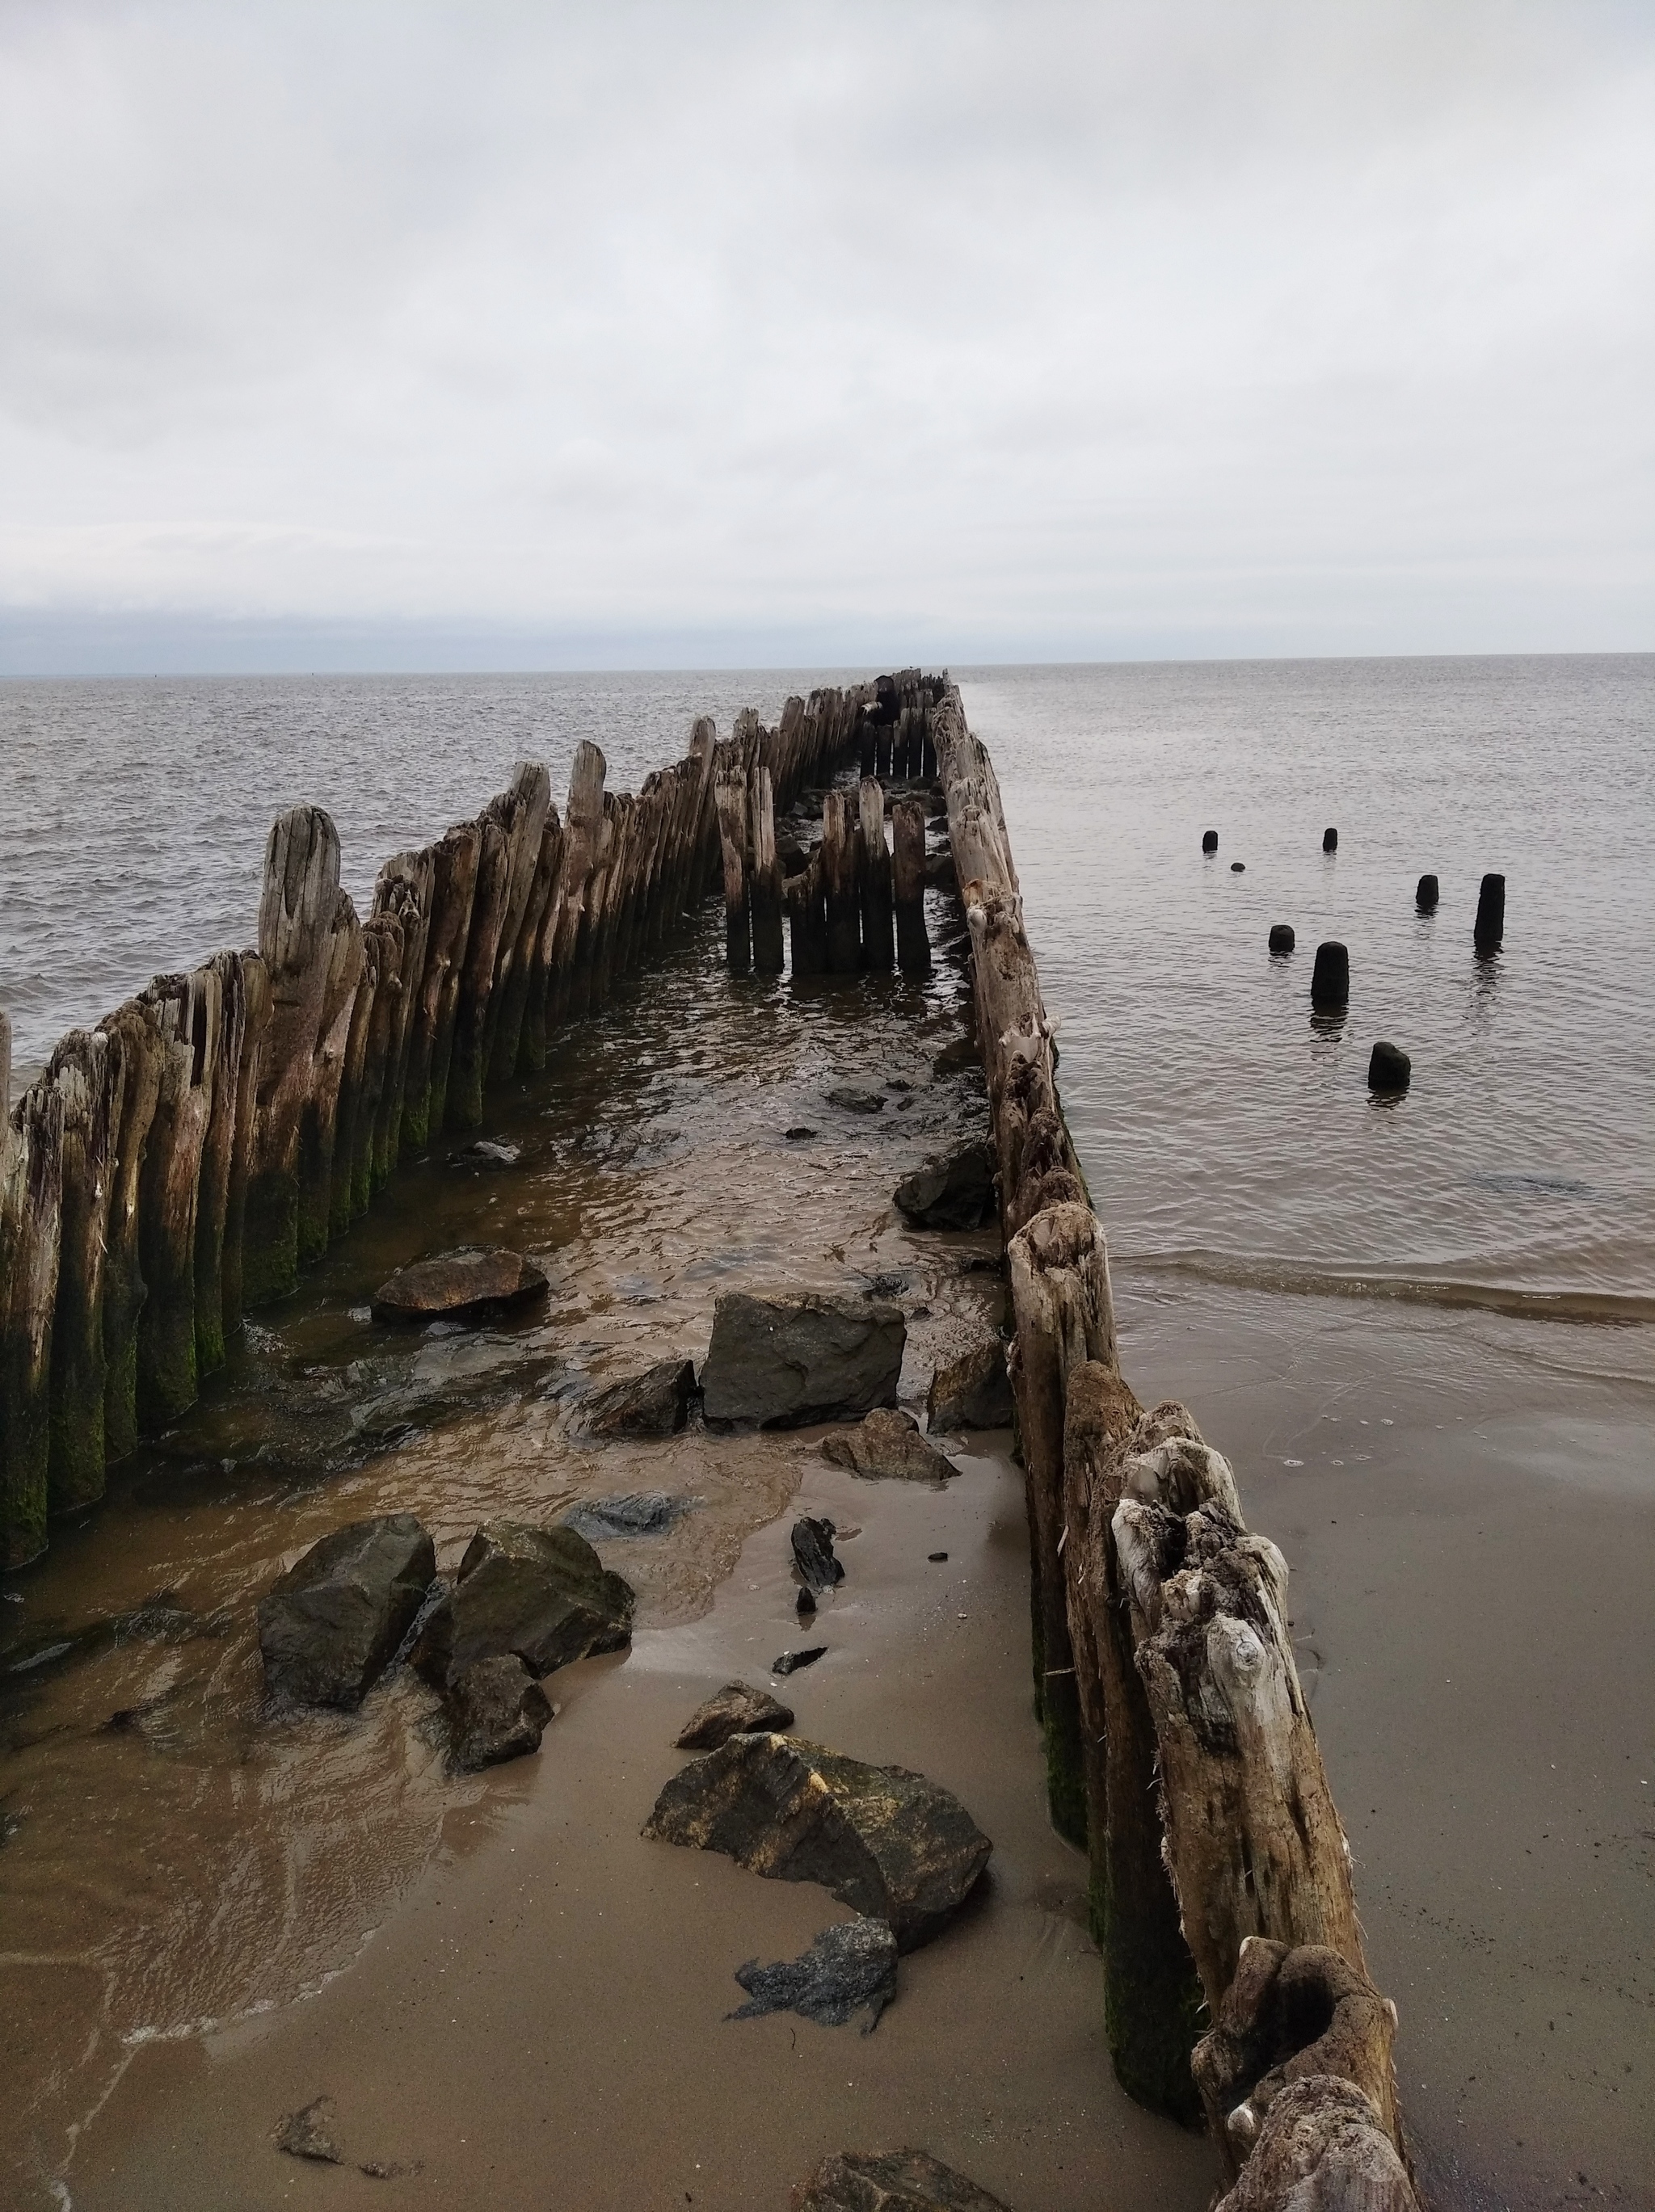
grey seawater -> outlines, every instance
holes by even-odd
[[[1497,1286],[1507,1309],[1655,1320],[1655,656],[1088,666],[958,672],[970,721],[995,758],[1048,1008],[1059,1019],[1063,1102],[1117,1261],[1279,1289],[1323,1287],[1476,1300]],[[1317,940],[1348,945],[1352,998],[1342,1022],[1313,1020],[1308,988]],[[1403,1101],[1378,1103],[1366,1087],[1371,1045],[1383,1037],[1411,1054],[1413,1085]],[[1498,955],[1477,957],[1471,928],[1484,871],[1506,875],[1506,939]],[[1429,918],[1415,910],[1417,878],[1438,874],[1442,901]],[[1271,958],[1267,933],[1281,920],[1297,932],[1292,957]],[[1219,830],[1218,855],[1201,853],[1206,829]]]

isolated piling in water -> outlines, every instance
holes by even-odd
[[[363,969],[363,933],[350,898],[341,890],[336,901],[320,1025],[307,1094],[301,1109],[299,1158],[298,1259],[301,1266],[312,1264],[325,1253],[329,1239],[339,1100],[344,1080],[355,1002]]]
[[[1348,948],[1341,942],[1329,940],[1319,944],[1316,953],[1311,990],[1312,1007],[1320,1012],[1335,1012],[1348,1006],[1349,996],[1349,972]]]
[[[1499,949],[1503,940],[1506,888],[1506,877],[1500,873],[1486,873],[1482,878],[1474,933],[1475,946],[1479,952],[1489,952]]]
[[[1399,1094],[1409,1089],[1411,1078],[1411,1061],[1409,1055],[1394,1043],[1382,1041],[1375,1043],[1372,1051],[1367,1078],[1370,1089],[1382,1094]]]
[[[0,1570],[22,1566],[46,1549],[52,1416],[51,1367],[59,1257],[62,1199],[64,1098],[49,1082],[31,1085],[10,1109],[10,1023],[0,1014]]]
[[[1420,877],[1416,888],[1415,899],[1416,907],[1422,914],[1434,911],[1439,901],[1439,877],[1434,873],[1426,873]]]
[[[267,844],[258,949],[267,975],[270,1011],[260,1051],[245,1204],[242,1258],[243,1297],[247,1307],[258,1306],[291,1290],[296,1281],[299,1254],[299,1161],[301,1127],[310,1098],[335,948],[335,925],[339,897],[339,845],[332,820],[321,809],[299,806],[277,819]]]
[[[1219,836],[1217,830],[1209,829],[1202,834],[1202,848],[1204,854],[1215,854],[1219,848]]]
[[[218,1048],[198,1176],[193,1269],[197,1376],[215,1371],[225,1363],[227,1334],[224,1260],[234,1159],[242,1060],[246,1042],[247,996],[241,956],[226,950],[213,957],[205,968],[216,980],[218,1000]]]
[[[857,878],[857,859],[860,837],[853,823],[846,793],[834,788],[824,795],[821,853],[826,911],[828,969],[833,974],[855,973],[861,963],[860,917]]]
[[[138,1320],[147,1295],[141,1254],[141,1185],[145,1153],[160,1093],[163,1053],[161,1036],[143,1006],[130,1000],[99,1024],[122,1063],[119,1122],[113,1139],[114,1168],[108,1201],[102,1309],[105,1354],[105,1448],[107,1464],[120,1461],[135,1448],[138,1437],[137,1382]]]
[[[1338,844],[1338,832],[1336,827],[1329,826],[1324,830],[1323,840],[1323,851],[1329,854],[1336,850]]]
[[[160,1041],[160,1081],[139,1184],[139,1256],[147,1293],[138,1316],[137,1336],[137,1411],[140,1430],[153,1431],[168,1425],[195,1401],[198,1389],[196,1334],[195,1255],[201,1166],[211,1116],[222,1035],[222,978],[212,966],[156,978],[138,999]]]
[[[925,814],[922,801],[911,797],[897,799],[892,809],[893,848],[892,884],[898,963],[904,975],[916,975],[928,973],[932,963],[924,914],[925,867]]]
[[[371,1156],[371,1188],[382,1188],[397,1164],[403,1141],[405,1094],[409,1087],[411,1055],[425,969],[435,875],[435,853],[429,848],[395,854],[381,866],[375,887],[372,913],[394,920],[401,932],[398,994],[392,1009],[383,1085],[374,1118]]]
[[[860,864],[863,965],[873,970],[889,970],[893,962],[892,926],[893,915],[891,864],[885,834],[885,794],[878,781],[865,776],[859,785],[858,805],[861,848]]]
[[[750,799],[752,850],[751,904],[753,966],[760,974],[780,975],[784,966],[782,872],[777,853],[771,770],[763,760],[755,763],[751,773]]]
[[[52,1513],[74,1510],[95,1501],[103,1493],[106,1464],[104,1411],[106,1361],[103,1336],[103,1297],[109,1208],[125,1063],[119,1047],[104,1032],[72,1030],[58,1042],[42,1079],[58,1096],[62,1109],[62,1191],[58,1267],[51,1354],[48,1507]]]
[[[721,854],[727,964],[734,974],[746,974],[752,964],[748,880],[749,798],[745,775],[734,744],[723,741],[716,750],[714,775],[714,794]]]
[[[1285,923],[1278,923],[1271,926],[1268,939],[1269,951],[1275,955],[1290,954],[1294,949],[1296,941],[1295,933],[1292,926]]]

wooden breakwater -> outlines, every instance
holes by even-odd
[[[1362,2205],[1365,2212],[1416,2212],[1390,2059],[1396,2012],[1369,1980],[1354,1899],[1350,1852],[1328,1784],[1288,1638],[1286,1560],[1272,1543],[1246,1528],[1233,1473],[1181,1405],[1141,1406],[1121,1372],[1105,1246],[1060,1108],[1056,1059],[992,761],[969,730],[957,687],[946,685],[929,718],[970,940],[977,1024],[989,1089],[1013,1306],[1011,1370],[1025,1468],[1031,1547],[1035,1687],[1054,1825],[1089,1854],[1092,1924],[1105,1964],[1105,2031],[1117,2075],[1135,2099],[1187,2122],[1206,2117],[1232,2181],[1227,2212],[1303,2203]]]
[[[340,886],[340,841],[326,811],[301,805],[277,819],[267,846],[256,949],[218,953],[187,974],[165,974],[91,1029],[71,1030],[12,1107],[9,1024],[0,1012],[0,1570],[22,1566],[46,1549],[52,1516],[84,1510],[102,1496],[106,1469],[188,1408],[247,1310],[282,1296],[368,1206],[403,1158],[480,1123],[486,1087],[544,1069],[555,1031],[605,1004],[618,981],[648,963],[722,867],[728,896],[732,847],[770,966],[781,926],[775,816],[807,786],[897,740],[919,757],[914,671],[788,700],[774,730],[749,709],[723,742],[708,717],[696,720],[686,756],[630,793],[607,792],[605,755],[589,741],[576,747],[566,810],[559,816],[544,765],[520,763],[507,790],[429,845],[386,860],[364,920]]]

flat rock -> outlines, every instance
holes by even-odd
[[[818,1882],[856,1912],[889,1922],[903,1952],[911,1950],[937,1934],[974,1886],[991,1856],[992,1844],[952,1794],[910,1771],[852,1759],[800,1738],[773,1733],[733,1735],[719,1749],[691,1760],[662,1790],[643,1832],[646,1837],[727,1854],[749,1869],[776,1879]]]
[[[782,1653],[772,1663],[771,1673],[784,1677],[813,1664],[826,1654],[827,1646],[814,1646]]]
[[[417,1615],[436,1571],[433,1541],[413,1515],[399,1512],[350,1524],[314,1543],[259,1601],[257,1625],[266,1680],[276,1694],[298,1703],[354,1709],[388,1663]]]
[[[844,1578],[844,1569],[833,1553],[834,1523],[825,1517],[801,1516],[794,1525],[789,1535],[794,1564],[808,1591],[813,1592],[833,1588]]]
[[[905,1325],[900,1307],[884,1300],[814,1293],[769,1299],[734,1291],[717,1298],[709,1354],[700,1376],[707,1419],[777,1428],[820,1421],[855,1420],[873,1407],[894,1404],[905,1341]]]
[[[826,1093],[827,1103],[841,1110],[864,1115],[874,1115],[884,1111],[886,1101],[880,1092],[840,1085]]]
[[[786,2009],[821,2026],[842,2026],[864,2007],[870,2014],[861,2033],[870,2033],[896,1994],[898,1951],[896,1937],[888,1923],[875,1918],[860,1918],[824,1929],[800,1959],[764,1966],[755,1958],[737,1970],[735,1978],[749,2000],[726,2017],[743,2020]]]
[[[832,2155],[824,2160],[806,2182],[796,2186],[790,2196],[791,2212],[1010,2212],[1004,2203],[922,2150],[909,2149],[873,2155],[853,2153]]]
[[[569,1526],[541,1528],[500,1519],[480,1527],[464,1555],[454,1585],[431,1612],[415,1649],[414,1662],[426,1677],[445,1689],[478,1659],[514,1653],[537,1679],[587,1656],[623,1649],[630,1641],[635,1594],[621,1577],[605,1571],[589,1541]]]
[[[824,1438],[822,1447],[824,1456],[867,1479],[945,1481],[956,1472],[951,1462],[921,1433],[911,1415],[895,1408],[878,1408],[853,1428]]]
[[[582,1501],[563,1516],[563,1525],[574,1529],[590,1542],[628,1537],[651,1536],[665,1533],[702,1500],[661,1492],[638,1492]]]
[[[794,1717],[792,1710],[763,1689],[755,1689],[740,1681],[730,1682],[697,1709],[674,1742],[677,1749],[710,1750],[719,1747],[733,1735],[745,1733],[783,1731],[792,1727]]]
[[[319,2162],[343,2164],[344,2153],[332,2132],[335,2123],[335,2108],[332,2099],[323,2094],[299,2111],[283,2116],[275,2132],[276,2147],[288,2154]]]
[[[550,1702],[529,1668],[513,1653],[479,1659],[459,1671],[445,1692],[451,1728],[451,1752],[456,1765],[471,1771],[537,1751],[553,1712]]]
[[[463,1249],[417,1262],[397,1271],[374,1293],[372,1316],[380,1322],[414,1322],[473,1319],[529,1301],[546,1291],[549,1280],[543,1269],[523,1255],[502,1248]]]
[[[954,1359],[939,1366],[933,1376],[928,1399],[928,1421],[933,1432],[1011,1426],[1014,1413],[1004,1343],[996,1334],[986,1338]]]
[[[930,1160],[898,1183],[894,1196],[897,1208],[912,1225],[932,1230],[975,1230],[994,1216],[995,1206],[995,1164],[992,1149],[985,1139],[971,1139]]]
[[[587,1395],[575,1408],[575,1424],[581,1435],[598,1440],[647,1438],[672,1435],[685,1426],[691,1399],[695,1392],[695,1373],[691,1361],[670,1359],[606,1384]]]

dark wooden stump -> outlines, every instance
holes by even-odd
[[[346,1233],[353,1219],[367,1208],[367,1191],[357,1203],[358,1152],[362,1125],[373,1118],[364,1097],[368,1083],[368,1064],[376,1008],[395,993],[397,947],[386,933],[396,926],[371,915],[362,930],[362,966],[352,1004],[338,1099],[333,1169],[330,1188],[330,1236],[334,1239]],[[366,1183],[366,1158],[362,1163]]]
[[[893,964],[893,911],[891,859],[885,842],[884,790],[877,781],[865,777],[860,784],[858,796],[862,956],[864,966],[874,971],[888,971]]]
[[[1502,873],[1487,873],[1482,878],[1474,933],[1475,947],[1481,954],[1497,951],[1502,944],[1506,880]]]
[[[221,1317],[226,1344],[240,1327],[244,1309],[243,1262],[247,1191],[255,1148],[258,1083],[272,1008],[266,965],[256,951],[244,950],[239,957],[244,1006],[241,1051],[238,1072],[221,1265]]]
[[[925,812],[922,802],[914,797],[897,799],[892,810],[893,839],[892,885],[898,963],[904,975],[922,975],[929,972],[932,962],[924,912],[926,870]]]
[[[826,915],[829,971],[837,974],[856,973],[861,964],[860,903],[857,880],[857,863],[860,838],[854,830],[846,793],[834,788],[824,795],[821,854]]]
[[[58,1267],[50,1372],[49,1511],[74,1511],[103,1495],[106,1462],[104,1416],[107,1365],[103,1337],[103,1301],[108,1222],[125,1066],[123,1053],[106,1033],[70,1030],[53,1052],[43,1079],[62,1101],[62,1192]]]
[[[10,1109],[10,1024],[0,1016],[0,1569],[16,1569],[39,1556],[46,1547],[51,1434],[51,1366],[59,1258],[63,1182],[63,1095],[45,1082],[29,1087]]]
[[[1311,988],[1311,1007],[1319,1012],[1334,1012],[1348,1006],[1349,997],[1349,966],[1348,949],[1342,942],[1329,940],[1317,945]]]
[[[301,1267],[313,1264],[326,1251],[329,1239],[339,1099],[343,1085],[355,1002],[364,963],[362,932],[349,896],[341,890],[336,900],[320,1024],[307,1096],[301,1112],[299,1156],[298,1257]]]
[[[198,1392],[194,1266],[201,1165],[211,1113],[221,1042],[221,977],[211,967],[156,978],[138,1000],[161,1044],[160,1084],[141,1174],[139,1194],[139,1258],[147,1291],[138,1318],[137,1338],[137,1409],[140,1431],[152,1434],[172,1425],[195,1401]]]
[[[199,1167],[193,1268],[197,1376],[214,1372],[224,1364],[228,1329],[226,1316],[224,1261],[236,1145],[237,1115],[240,1103],[242,1058],[246,1048],[247,994],[241,956],[228,951],[216,954],[206,967],[216,976],[219,1006],[216,1064]]]
[[[528,893],[499,997],[496,1031],[490,1052],[489,1080],[498,1085],[519,1072],[534,1072],[531,1067],[529,1041],[538,1012],[540,1056],[536,1069],[545,1065],[545,998],[546,981],[546,921],[554,897],[562,852],[563,829],[557,808],[549,805]]]
[[[721,854],[727,964],[734,974],[746,974],[752,965],[748,884],[749,800],[745,771],[733,745],[723,742],[717,749],[714,791]]]
[[[753,966],[759,974],[780,975],[785,965],[782,915],[782,880],[776,845],[773,789],[770,769],[761,760],[751,769],[750,799],[752,844],[752,871],[751,896]]]
[[[435,878],[435,852],[429,848],[392,856],[380,870],[374,893],[373,913],[397,922],[401,933],[398,994],[390,1014],[391,1025],[383,1085],[374,1118],[370,1162],[371,1188],[377,1190],[386,1182],[400,1156],[404,1137],[405,1096],[410,1085],[410,1062],[425,968]]]
[[[442,1128],[453,1030],[481,842],[474,823],[453,826],[429,850],[432,876],[424,960],[413,1006],[401,1118],[401,1147],[415,1153],[423,1152]]]

